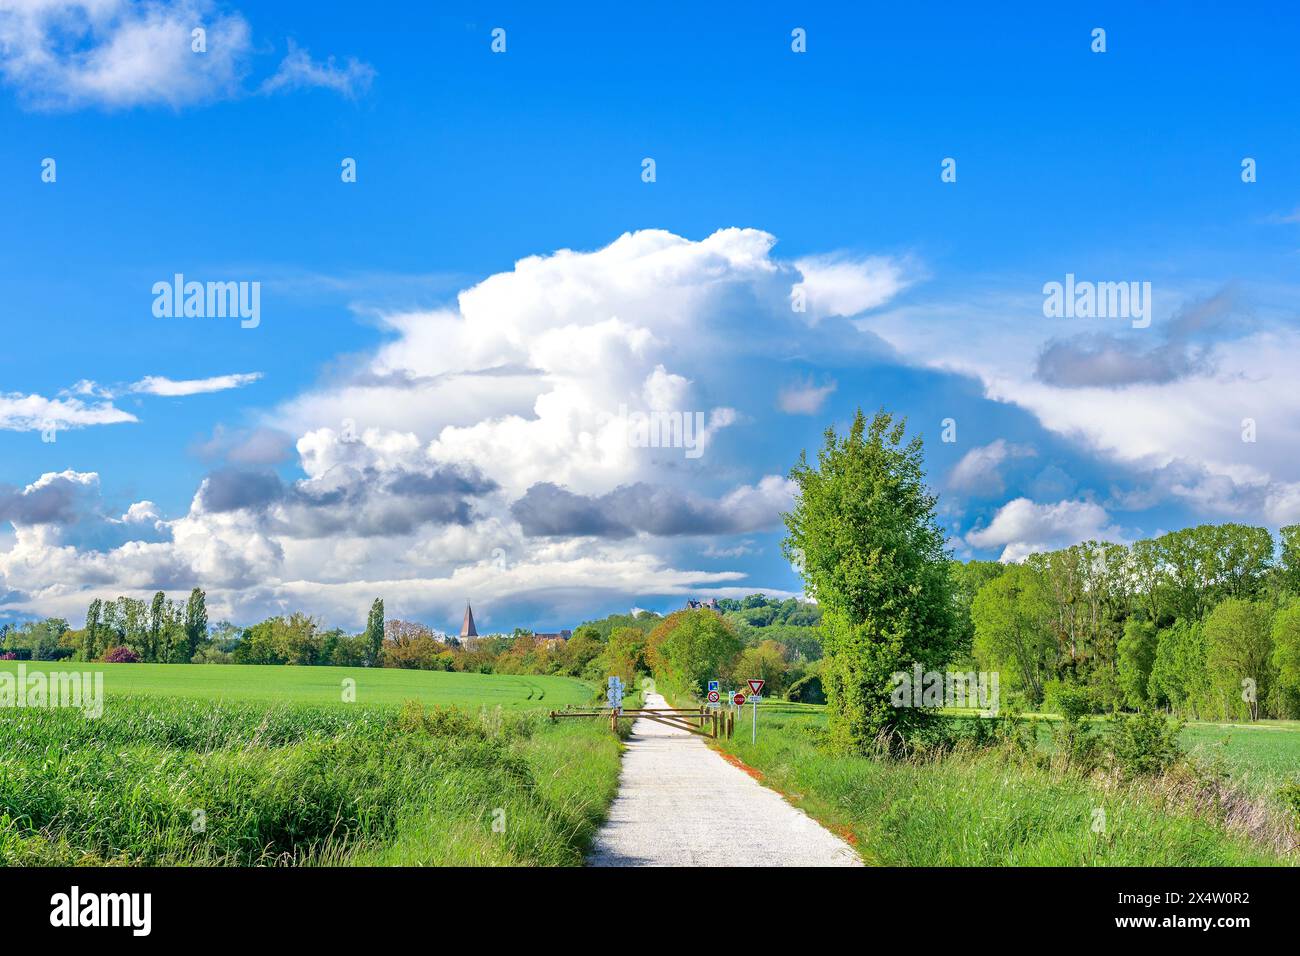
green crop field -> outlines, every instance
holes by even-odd
[[[221,665],[92,665],[87,669],[105,672],[103,714],[89,718],[74,707],[0,707],[0,865],[354,865],[578,865],[617,787],[620,745],[602,721],[550,722],[545,710],[592,701],[593,687],[571,679],[379,669]],[[341,692],[345,678],[356,679],[356,704],[344,704]],[[82,664],[49,666],[48,671],[73,671]],[[46,667],[28,664],[29,675]]]
[[[1265,720],[1254,724],[1238,723],[1192,723],[1183,730],[1182,740],[1189,752],[1204,760],[1220,765],[1239,783],[1252,792],[1270,792],[1283,782],[1300,780],[1300,721]]]
[[[27,673],[87,670],[104,673],[103,686],[106,701],[121,696],[149,696],[195,698],[212,701],[249,701],[318,704],[343,704],[344,680],[355,680],[355,704],[397,706],[410,699],[429,705],[453,705],[471,708],[487,707],[556,709],[590,702],[594,690],[587,684],[564,677],[495,675],[386,668],[306,667],[268,665],[180,664],[85,664],[69,662],[25,662]],[[16,673],[18,661],[0,662],[0,670]]]

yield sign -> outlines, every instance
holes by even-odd
[[[744,694],[740,692],[736,692],[732,699],[734,704],[741,707],[746,702],[746,698]]]
[[[752,694],[756,696],[760,694],[765,684],[765,680],[761,679],[749,679],[747,682],[750,688]]]

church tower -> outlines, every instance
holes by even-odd
[[[478,636],[471,608],[468,600],[467,602],[460,634],[460,638],[463,640],[470,637],[476,637]]]

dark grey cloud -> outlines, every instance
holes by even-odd
[[[1277,486],[1266,484],[1239,484],[1227,475],[1213,473],[1203,463],[1180,457],[1156,469],[1147,471],[1129,482],[1111,484],[1105,506],[1109,510],[1140,511],[1155,507],[1172,499],[1191,501],[1206,511],[1230,515],[1262,514],[1267,510],[1270,491]]]
[[[421,500],[443,499],[451,497],[478,497],[497,489],[498,484],[475,470],[466,468],[445,467],[426,473],[404,472],[387,482],[386,489],[391,494],[408,499]]]
[[[611,514],[601,500],[573,493],[554,484],[548,482],[535,484],[511,506],[512,514],[528,536],[577,536],[626,537],[634,534],[634,529],[622,519]]]
[[[118,518],[125,506],[120,504],[108,509],[100,494],[99,482],[89,475],[69,472],[44,476],[31,490],[0,483],[0,528],[10,522],[19,527],[45,526],[57,530],[59,542],[74,548],[107,551],[129,541],[156,542],[170,538],[170,530],[150,522],[129,522]]]
[[[1039,355],[1036,373],[1037,378],[1047,384],[1062,388],[1117,387],[1134,384],[1166,384],[1207,368],[1206,350],[1190,348],[1186,343],[1168,343],[1146,350],[1135,348],[1135,337],[1123,338],[1115,334],[1094,333],[1048,343]]]
[[[619,487],[608,493],[597,496],[580,495],[551,483],[537,483],[510,507],[512,514],[528,536],[593,536],[609,538],[622,538],[641,533],[663,536],[704,535],[747,533],[771,525],[779,516],[779,509],[770,498],[760,493],[715,501],[661,486],[639,483]]]
[[[252,471],[230,467],[217,470],[209,474],[201,490],[200,499],[204,510],[208,512],[221,513],[239,510],[255,510],[264,508],[282,499],[285,494],[285,487],[279,476],[272,472]]]
[[[1136,384],[1164,384],[1211,369],[1209,337],[1222,330],[1240,314],[1232,289],[1224,289],[1215,295],[1188,305],[1157,330],[1134,330],[1125,334],[1089,333],[1049,341],[1040,352],[1035,373],[1040,382],[1062,388],[1104,387],[1113,388]],[[1156,332],[1157,337],[1152,344],[1148,332]]]
[[[224,461],[235,465],[268,467],[286,463],[294,457],[295,441],[292,435],[277,429],[264,427],[245,430],[230,430],[218,425],[211,438],[195,443],[189,450],[204,461]]]
[[[85,485],[59,476],[30,491],[11,485],[0,485],[0,521],[10,521],[20,525],[59,524],[70,524],[77,521],[82,510],[80,506],[85,494]]]
[[[221,468],[207,477],[200,499],[203,509],[210,512],[261,511],[274,504],[284,508],[272,520],[274,532],[290,536],[313,537],[347,533],[364,536],[406,534],[425,524],[468,524],[474,519],[473,500],[497,489],[496,483],[472,468],[447,466],[424,472],[381,473],[373,469],[357,469],[340,466],[319,480],[300,480],[286,485],[274,472]]]

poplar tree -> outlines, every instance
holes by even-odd
[[[87,613],[83,637],[82,658],[86,661],[91,661],[95,659],[100,650],[99,641],[103,602],[97,598],[91,601]]]
[[[935,516],[936,499],[926,488],[921,438],[905,439],[905,423],[880,410],[869,422],[859,409],[846,437],[828,428],[815,467],[804,453],[790,474],[798,489],[794,509],[784,517],[788,533],[782,549],[803,575],[807,592],[824,610],[821,626],[825,658],[822,676],[828,699],[828,719],[832,746],[843,751],[864,751],[879,737],[897,743],[897,732],[921,717],[915,710],[893,707],[889,696],[893,675],[920,663],[926,670],[945,666],[953,649],[953,597],[943,533]]]
[[[370,666],[375,666],[378,662],[383,640],[385,623],[384,614],[384,604],[382,598],[377,597],[372,604],[368,617],[365,634],[365,645],[367,652],[367,661]]]
[[[192,591],[185,608],[185,623],[184,627],[188,649],[185,661],[189,662],[197,651],[200,643],[206,637],[208,621],[205,602],[205,592],[196,586]]]

